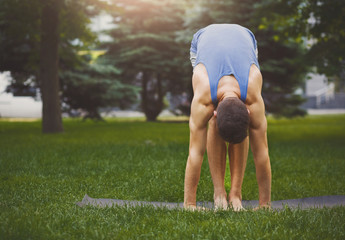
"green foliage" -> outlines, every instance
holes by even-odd
[[[60,135],[43,135],[39,133],[40,122],[11,122],[1,119],[0,124],[0,210],[0,236],[4,239],[82,239],[121,239],[144,238],[170,239],[183,238],[212,239],[233,238],[244,239],[343,239],[345,235],[345,207],[303,210],[295,210],[247,212],[235,213],[231,211],[207,212],[187,212],[179,210],[155,209],[150,207],[120,208],[80,208],[75,205],[87,192],[91,197],[154,201],[182,202],[184,174],[188,152],[189,132],[187,123],[174,123],[134,121],[109,120],[107,124],[100,122],[96,123],[64,120],[65,133]],[[339,116],[312,116],[290,120],[286,119],[268,119],[268,136],[272,169],[272,200],[276,200],[328,195],[345,195],[344,159],[345,151],[343,144],[345,140],[345,115]],[[254,163],[251,153],[247,165],[243,188],[243,198],[247,200],[258,199],[258,193]],[[198,201],[213,201],[213,186],[206,158],[205,157],[197,195]],[[226,187],[229,192],[230,178],[228,169],[226,175]]]
[[[182,6],[171,0],[159,1],[136,0],[138,1],[117,1],[117,5],[122,7],[119,10],[112,13],[117,27],[109,33],[115,41],[106,44],[108,51],[104,58],[110,63],[120,68],[123,72],[121,78],[129,83],[141,83],[142,89],[141,98],[143,111],[146,115],[148,120],[155,120],[163,107],[163,96],[167,90],[174,92],[182,91],[186,85],[185,81],[191,68],[181,64],[188,59],[188,45],[178,41],[178,31],[183,30],[183,11]]]
[[[309,54],[309,59],[318,69],[322,73],[329,75],[338,75],[344,71],[345,71],[345,43],[345,2],[341,0],[336,0],[328,1],[324,0],[320,1],[312,0],[308,0],[306,3],[304,18],[306,21],[311,16],[315,17],[315,22],[308,26],[307,33],[310,38],[316,39],[316,44],[312,45]]]
[[[99,108],[110,107],[108,106],[124,108],[128,107],[136,101],[136,97],[138,94],[138,87],[133,86],[121,83],[118,79],[120,72],[117,68],[112,66],[103,64],[98,61],[91,63],[87,63],[80,67],[71,71],[66,71],[61,74],[62,86],[63,86],[62,95],[63,102],[67,104],[67,111],[71,112],[72,110],[81,109],[88,112],[85,118],[97,119],[101,119],[99,112]]]
[[[276,29],[279,29],[279,35],[292,37],[296,39],[306,39],[309,46],[307,64],[317,67],[318,71],[329,76],[338,75],[344,72],[345,38],[345,2],[341,0],[334,0],[330,1],[324,0],[292,0],[287,2],[283,1],[275,1],[271,0],[265,5],[265,9],[270,8],[270,11],[267,11],[264,19],[265,24],[269,23],[274,25]]]
[[[40,18],[41,6],[40,1],[36,0],[33,1],[29,0],[0,0],[0,60],[0,71],[10,71],[17,81],[22,82],[26,80],[33,75],[37,75],[38,70],[39,56],[40,24]]]
[[[10,71],[16,82],[25,82],[30,76],[37,80],[39,62],[39,53],[41,33],[41,22],[42,0],[1,0],[0,19],[0,71]],[[59,26],[60,38],[59,51],[60,69],[70,69],[76,66],[82,60],[78,53],[79,50],[86,49],[95,41],[95,35],[87,28],[87,24],[90,22],[89,17],[94,15],[94,13],[88,12],[86,3],[83,1],[63,1],[64,4],[60,13],[60,22]],[[71,42],[76,40],[78,40],[77,44]]]

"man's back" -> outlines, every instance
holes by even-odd
[[[200,30],[194,35],[190,51],[196,55],[196,64],[201,63],[204,65],[208,73],[212,100],[215,105],[217,105],[217,91],[219,80],[224,76],[233,75],[238,82],[241,92],[240,96],[242,101],[245,102],[246,98],[249,72],[251,65],[255,64],[258,68],[259,66],[256,56],[256,41],[254,35],[247,29],[235,24],[214,24]]]

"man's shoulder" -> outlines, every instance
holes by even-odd
[[[192,81],[193,83],[193,90],[198,92],[200,94],[206,94],[210,92],[209,78],[208,75],[207,71],[204,65],[200,63],[194,68]]]

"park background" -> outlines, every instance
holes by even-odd
[[[345,207],[329,209],[293,210],[288,208],[279,212],[191,212],[143,207],[102,209],[92,208],[81,209],[74,204],[86,193],[92,196],[132,200],[183,202],[183,179],[188,150],[188,118],[192,94],[191,81],[192,70],[189,60],[190,41],[197,30],[213,23],[235,23],[249,28],[255,35],[258,42],[260,65],[264,80],[263,93],[268,119],[268,136],[272,168],[272,200],[345,194],[345,165],[344,161],[345,125],[345,105],[345,2],[341,0],[242,1],[168,0],[0,0],[0,69],[2,81],[0,100],[0,172],[0,236],[5,239],[120,238],[265,238],[306,238],[343,239],[345,235]],[[249,155],[243,189],[243,198],[249,200],[258,198],[253,158]],[[205,155],[197,196],[199,201],[212,201],[213,188]],[[339,113],[321,117],[306,113]],[[230,186],[229,170],[227,166],[226,189]]]

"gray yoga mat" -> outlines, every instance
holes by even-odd
[[[340,206],[345,206],[345,195],[335,195],[333,196],[326,196],[312,197],[297,199],[292,199],[276,201],[272,201],[271,205],[273,209],[282,209],[286,206],[292,208],[298,208],[302,209],[313,208],[318,208]],[[81,202],[77,202],[76,204],[81,207],[87,206],[104,207],[127,206],[129,207],[142,206],[165,207],[169,209],[183,208],[183,203],[156,202],[136,201],[125,200],[111,199],[103,199],[91,198],[86,194]],[[253,208],[258,206],[258,200],[243,200],[242,203],[244,208]],[[212,202],[198,202],[197,205],[212,209],[214,207]]]

